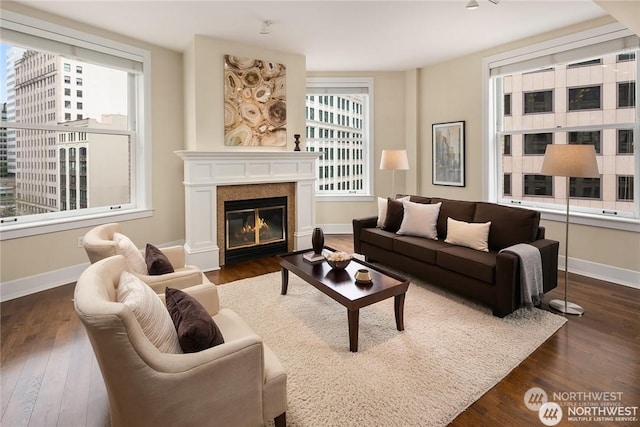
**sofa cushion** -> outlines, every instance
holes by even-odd
[[[386,231],[397,232],[401,225],[403,218],[404,213],[403,202],[397,199],[387,198],[387,212],[385,220],[382,229]]]
[[[186,353],[198,352],[220,344],[224,343],[223,335],[213,319],[199,301],[190,295],[180,290],[166,287],[165,291],[166,305],[175,326],[181,348]]]
[[[151,244],[147,243],[145,250],[145,261],[147,266],[148,274],[151,275],[160,275],[164,274],[173,273],[174,269],[171,263],[165,254],[159,249]]]
[[[410,257],[429,264],[435,264],[437,251],[440,249],[451,247],[452,245],[440,241],[410,236],[398,236],[393,241],[393,251],[404,256]]]
[[[433,239],[437,239],[437,230],[436,226],[441,205],[441,203],[431,204],[416,203],[408,201],[403,201],[404,213],[402,222],[397,234],[400,235],[409,235]]]
[[[539,226],[540,213],[533,210],[499,205],[494,203],[478,202],[476,207],[473,222],[484,222],[491,221],[492,223],[489,235],[489,248],[493,250],[499,250],[520,243],[528,243],[536,240]]]
[[[431,198],[431,203],[437,203],[442,202],[437,225],[438,234],[438,238],[443,239],[447,236],[447,218],[451,217],[456,220],[468,222],[474,221],[473,220],[476,204],[475,202],[452,200],[441,198]]]
[[[141,327],[143,333],[158,350],[164,353],[182,353],[177,334],[170,315],[159,297],[152,288],[147,285],[135,276],[127,271],[123,271],[120,277],[116,293],[116,300],[128,306]]]
[[[416,203],[420,203],[427,204],[431,203],[431,198],[429,197],[418,196],[412,195],[413,196],[408,196],[410,201]]]
[[[447,224],[448,222],[447,236],[445,240],[446,243],[468,247],[480,251],[488,252],[488,238],[491,225],[491,222],[483,223],[470,223],[462,221],[458,221],[448,217]]]
[[[393,247],[393,241],[396,236],[395,233],[375,228],[367,228],[361,230],[360,236],[361,242],[366,242],[384,249],[391,251]]]
[[[378,210],[377,227],[381,228],[384,226],[384,222],[386,218],[387,212],[387,208],[388,200],[384,198],[378,197],[377,200],[378,206]],[[409,200],[409,195],[404,197],[399,197],[398,200],[402,201]]]
[[[497,252],[484,252],[460,246],[451,246],[437,250],[436,265],[469,277],[477,279],[490,284],[494,282]]]

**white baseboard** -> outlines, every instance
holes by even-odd
[[[318,224],[317,226],[323,229],[323,234],[351,234],[353,231],[352,224],[351,223],[347,224]]]
[[[21,297],[71,283],[76,281],[80,275],[90,264],[87,262],[85,263],[28,277],[0,283],[0,302],[2,302]]]
[[[50,289],[77,281],[80,275],[90,264],[89,262],[79,264],[31,276],[0,283],[0,302],[6,301]],[[175,241],[156,246],[160,248],[185,244],[184,241]]]
[[[640,290],[640,271],[631,270],[569,257],[569,264],[568,269],[570,273],[574,273],[580,275],[634,288]],[[559,255],[558,260],[558,269],[564,271],[565,259],[564,255]]]

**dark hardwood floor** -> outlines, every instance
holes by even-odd
[[[548,393],[609,391],[622,393],[622,406],[640,406],[640,290],[578,276],[570,275],[570,297],[586,309],[585,317],[568,317],[568,323],[549,339],[518,367],[453,421],[452,426],[542,426],[535,412],[529,411],[524,404],[524,394],[530,387],[540,387]],[[87,336],[73,309],[72,302],[74,283],[1,304],[0,406],[2,426],[109,426],[108,403],[104,384]],[[225,267],[207,275],[215,283],[220,284],[280,270],[275,257]],[[351,235],[326,237],[326,244],[341,250],[352,251]],[[583,426],[614,425],[636,425],[640,422],[597,422],[583,423],[567,422],[565,418],[559,425]],[[549,295],[561,299],[563,278],[561,273],[560,287]]]

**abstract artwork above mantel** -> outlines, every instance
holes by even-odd
[[[224,141],[226,146],[260,146],[277,147],[286,146],[286,65],[261,60],[245,58],[229,55],[225,55],[224,111],[225,131]]]

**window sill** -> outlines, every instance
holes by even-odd
[[[599,215],[595,215],[582,212],[570,212],[569,221],[570,223],[602,228],[606,228],[640,233],[640,219],[620,217],[604,217]],[[541,219],[556,222],[566,222],[566,211],[561,212],[554,210],[531,206],[522,205],[517,207],[539,211],[541,214]],[[513,204],[501,203],[503,205],[513,207]]]
[[[375,200],[375,197],[370,195],[358,195],[354,194],[336,195],[322,195],[316,194],[316,201],[319,202],[371,202]]]
[[[111,222],[117,222],[151,217],[153,214],[153,209],[135,209],[125,212],[113,213],[109,212],[79,217],[28,223],[5,226],[1,229],[0,236],[0,241],[8,240],[38,235],[94,226]]]

